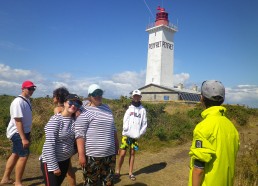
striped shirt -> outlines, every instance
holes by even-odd
[[[45,131],[46,137],[42,152],[42,162],[47,163],[47,167],[49,172],[52,171],[59,169],[58,162],[66,160],[70,158],[75,152],[74,145],[75,141],[74,128],[74,120],[70,117],[65,117],[58,113],[50,118],[49,122],[47,123],[45,127]]]
[[[85,138],[85,151],[87,156],[98,157],[105,157],[116,154],[115,151],[115,139],[114,135],[116,131],[113,115],[108,105],[103,104],[96,107],[87,106],[83,106],[82,112],[79,116],[75,122],[75,138]]]

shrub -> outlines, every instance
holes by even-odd
[[[247,107],[236,105],[224,105],[227,109],[227,117],[233,121],[234,121],[241,126],[243,126],[247,124],[248,122],[248,120],[251,115],[255,115],[258,116],[257,111],[257,109],[245,108]]]
[[[11,103],[15,97],[14,96],[0,95],[0,101],[1,105],[0,110],[0,136],[5,137],[6,133],[6,129],[10,119],[10,107]]]

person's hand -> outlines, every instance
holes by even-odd
[[[79,163],[81,167],[86,167],[86,157],[83,155],[79,155],[78,160],[79,158]]]
[[[62,170],[58,169],[53,172],[55,174],[53,175],[60,176],[61,175],[61,171]]]
[[[28,148],[30,144],[29,140],[25,139],[22,140],[23,148]]]

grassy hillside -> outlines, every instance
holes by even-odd
[[[204,108],[200,104],[194,105],[189,105],[177,102],[157,103],[150,103],[142,102],[147,111],[148,123],[148,128],[146,133],[140,140],[140,149],[146,151],[160,151],[165,147],[169,147],[182,144],[192,139],[192,132],[197,123],[201,121],[200,115]],[[254,185],[258,175],[257,161],[258,155],[257,135],[252,136],[248,135],[248,131],[251,131],[258,127],[258,110],[236,105],[224,105],[227,109],[227,115],[233,122],[240,133],[241,141],[241,147],[237,161],[237,181],[239,181],[240,185]],[[33,110],[32,145],[31,146],[32,153],[40,154],[44,140],[44,127],[53,113],[53,106],[51,98],[33,98],[31,99]],[[9,106],[14,97],[1,94],[0,99],[1,110],[0,115],[0,139],[2,143],[0,145],[0,156],[7,157],[10,153],[10,143],[5,135],[6,129],[6,123],[9,117]],[[119,139],[121,139],[122,119],[124,114],[130,103],[129,99],[125,97],[121,97],[120,99],[114,100],[110,100],[104,99],[104,102],[110,106],[113,112],[118,133]]]

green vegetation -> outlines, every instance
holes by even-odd
[[[172,102],[162,103],[150,103],[142,102],[147,111],[148,123],[148,128],[146,133],[140,140],[141,150],[156,152],[161,150],[165,147],[182,144],[192,139],[192,132],[197,123],[201,121],[202,119],[200,115],[204,108],[200,104],[194,105],[188,105],[181,103]],[[251,127],[253,123],[258,121],[258,109],[247,108],[243,106],[235,105],[224,105],[227,109],[227,116],[233,121],[240,132],[241,141],[241,147],[237,158],[236,180],[238,185],[254,185],[257,183],[258,171],[257,161],[258,157],[258,148],[257,137],[250,138],[241,132]],[[33,116],[32,139],[31,149],[32,153],[40,154],[44,140],[44,127],[45,125],[53,114],[53,106],[51,98],[32,98]],[[5,137],[6,129],[6,123],[9,119],[9,110],[10,104],[14,97],[5,95],[0,95],[0,105],[2,106],[0,112],[0,138],[1,142],[0,149],[0,156],[7,157],[10,153],[10,141]],[[126,97],[121,96],[120,99],[112,100],[104,99],[104,103],[107,103],[113,111],[115,122],[118,132],[119,139],[121,139],[121,133],[123,116],[131,101]]]

